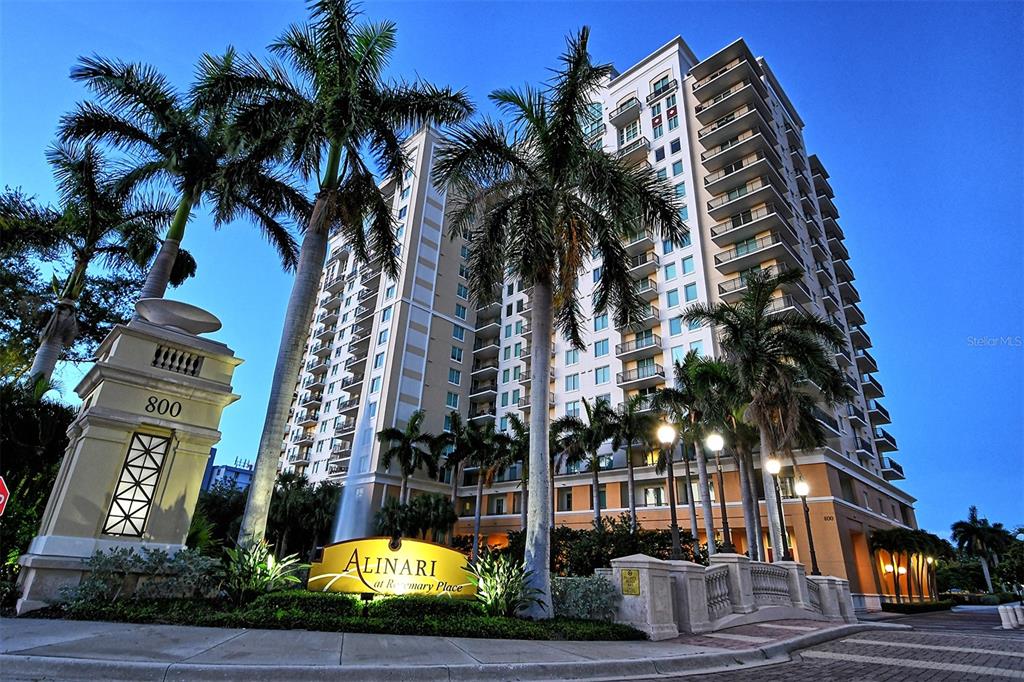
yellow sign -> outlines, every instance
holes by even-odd
[[[462,553],[438,544],[408,539],[403,539],[396,549],[391,547],[391,538],[377,537],[341,542],[326,546],[320,559],[312,564],[308,581],[308,589],[315,591],[387,595],[417,594],[469,598],[476,597],[476,588],[470,581],[466,568],[467,560]]]
[[[638,569],[621,569],[621,590],[623,595],[636,596],[640,596],[640,582]]]

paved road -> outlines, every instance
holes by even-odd
[[[905,617],[885,621],[913,626],[914,631],[866,632],[807,649],[793,655],[793,660],[787,663],[733,672],[705,675],[700,677],[717,682],[761,681],[810,682],[849,681],[861,682],[904,681],[938,682],[953,681],[1004,681],[1008,679],[1024,679],[1024,632],[998,630],[999,619],[994,609],[947,612]]]

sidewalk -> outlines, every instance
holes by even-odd
[[[0,619],[0,669],[4,680],[275,680],[321,680],[345,678],[355,680],[481,680],[626,679],[725,670],[787,660],[792,651],[862,631],[905,628],[880,624],[831,625],[813,621],[785,621],[743,626],[709,634],[659,642],[556,642],[235,629],[31,619]]]

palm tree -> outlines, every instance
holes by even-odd
[[[988,592],[994,591],[990,573],[989,561],[993,559],[993,541],[998,535],[998,530],[994,528],[987,518],[979,518],[977,507],[973,505],[969,508],[968,518],[951,524],[952,537],[959,550],[979,560]]]
[[[555,420],[551,427],[566,455],[567,465],[577,465],[586,463],[592,476],[592,504],[595,528],[600,528],[601,520],[600,491],[599,474],[601,466],[600,448],[613,434],[614,412],[606,401],[602,400],[591,403],[584,398],[582,401],[586,417],[585,421],[575,416],[568,415]]]
[[[381,466],[386,469],[390,467],[392,461],[397,461],[401,477],[401,485],[399,499],[400,503],[408,503],[409,492],[408,481],[409,477],[422,468],[426,467],[431,477],[436,477],[438,463],[435,455],[431,448],[431,444],[436,438],[434,434],[422,433],[421,428],[426,413],[422,410],[417,410],[411,414],[405,428],[387,427],[377,433],[377,441],[388,448],[381,453]]]
[[[536,377],[548,377],[554,327],[575,347],[583,348],[583,315],[575,282],[593,253],[601,257],[603,272],[592,303],[595,315],[614,308],[619,327],[638,321],[642,303],[629,270],[623,239],[641,225],[658,231],[666,239],[681,240],[686,230],[670,185],[645,164],[632,166],[612,153],[591,147],[579,123],[588,116],[592,97],[613,71],[609,65],[594,65],[587,50],[589,28],[569,38],[560,65],[545,88],[502,89],[490,94],[497,108],[512,119],[509,126],[489,120],[458,127],[437,158],[436,181],[448,191],[452,234],[469,233],[470,284],[478,300],[492,300],[507,275],[532,288],[531,374]],[[551,618],[550,580],[549,415],[546,390],[531,391],[530,495],[525,556],[530,588],[537,590],[539,602],[527,609],[528,616]]]
[[[520,476],[521,500],[520,505],[521,527],[525,531],[527,520],[528,486],[529,480],[529,450],[530,442],[528,425],[525,424],[518,414],[512,412],[508,415],[509,429],[509,458],[511,462],[520,464]]]
[[[738,385],[750,400],[747,413],[759,430],[761,461],[792,445],[801,420],[799,392],[806,385],[816,386],[824,404],[834,405],[849,394],[843,375],[833,363],[834,352],[844,344],[844,334],[831,322],[806,313],[789,311],[772,312],[773,296],[779,287],[799,281],[803,275],[801,270],[796,269],[774,274],[769,271],[756,271],[746,276],[747,289],[737,303],[722,302],[691,305],[684,315],[685,322],[714,325],[725,360],[732,365]],[[772,547],[783,547],[783,536],[772,477],[762,465],[762,474]]]
[[[762,544],[763,533],[761,523],[759,504],[753,471],[753,451],[758,446],[758,430],[743,419],[747,408],[747,402],[734,403],[725,425],[726,440],[732,445],[737,465],[744,517],[747,545],[751,560],[760,560],[764,555]]]
[[[684,356],[683,361],[674,363],[674,386],[660,388],[651,401],[658,409],[674,411],[685,419],[680,435],[682,440],[693,444],[697,465],[701,505],[709,555],[715,553],[715,533],[706,458],[703,451],[704,421],[704,411],[710,409],[715,397],[712,393],[713,384],[720,370],[712,359],[703,357],[693,349]]]
[[[648,397],[638,394],[628,398],[616,408],[611,425],[613,450],[617,450],[624,445],[626,453],[628,497],[631,532],[635,533],[638,527],[635,492],[633,449],[638,442],[646,450],[651,444],[652,436],[657,424],[657,419],[651,410]]]
[[[467,430],[467,438],[470,444],[470,454],[469,463],[477,467],[477,480],[473,542],[471,560],[475,561],[479,555],[479,545],[484,485],[490,485],[496,475],[508,465],[508,453],[509,441],[507,435],[495,431],[494,420],[485,420],[482,426],[477,422],[471,422]]]
[[[471,445],[467,438],[467,427],[463,424],[460,413],[453,410],[450,414],[450,430],[448,434],[442,434],[442,437],[447,436],[447,450],[444,456],[444,465],[451,473],[451,488],[450,497],[452,504],[457,504],[458,488],[461,481],[464,467],[472,454],[470,449]]]
[[[873,530],[868,539],[868,548],[874,554],[884,552],[888,555],[892,571],[892,577],[894,585],[894,592],[897,603],[901,602],[900,578],[901,558],[906,549],[906,543],[907,539],[902,528],[892,528]]]
[[[304,227],[296,274],[290,294],[251,488],[239,538],[245,544],[262,536],[270,490],[288,418],[288,412],[314,309],[331,230],[340,230],[362,264],[378,258],[383,271],[395,277],[399,266],[394,214],[369,165],[368,154],[386,179],[399,182],[409,165],[403,135],[420,124],[444,125],[462,120],[473,110],[464,94],[424,83],[388,83],[382,75],[396,47],[396,26],[391,22],[360,22],[360,12],[348,0],[319,0],[310,3],[310,22],[289,27],[269,48],[274,57],[264,63],[253,57],[237,58],[232,51],[223,59],[211,59],[215,66],[197,89],[199,102],[240,101],[233,124],[243,139],[257,140],[277,149],[304,181],[318,183],[313,208]]]
[[[296,267],[296,244],[287,227],[277,217],[285,215],[301,222],[308,218],[310,203],[275,169],[265,139],[241,143],[230,122],[231,100],[205,101],[179,92],[152,66],[91,57],[81,59],[71,73],[72,80],[83,82],[96,95],[96,101],[79,103],[76,109],[61,119],[60,134],[64,140],[105,141],[129,155],[131,168],[121,181],[127,188],[152,181],[168,182],[178,194],[177,207],[139,298],[162,298],[170,281],[191,212],[205,200],[210,204],[216,227],[243,216],[253,219],[280,256],[285,269]],[[198,68],[200,83],[219,77],[217,72],[232,62],[231,52],[221,60],[205,57]]]
[[[30,379],[48,382],[65,349],[73,345],[78,335],[78,301],[90,283],[89,268],[98,264],[109,272],[126,271],[134,274],[144,267],[159,243],[159,228],[175,211],[161,198],[139,197],[132,188],[124,185],[96,146],[90,143],[66,142],[52,146],[46,153],[58,183],[61,207],[40,206],[30,199],[19,200],[9,192],[1,204],[0,218],[5,228],[5,236],[19,237],[22,232],[43,231],[53,236],[53,247],[46,249],[48,256],[59,257],[66,252],[71,258],[71,269],[62,281],[54,280],[56,304],[40,334],[40,339],[29,374]]]

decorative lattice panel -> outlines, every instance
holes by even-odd
[[[170,438],[137,433],[132,436],[131,443],[124,466],[120,475],[103,529],[103,534],[141,537],[145,526],[159,474],[170,443]]]

